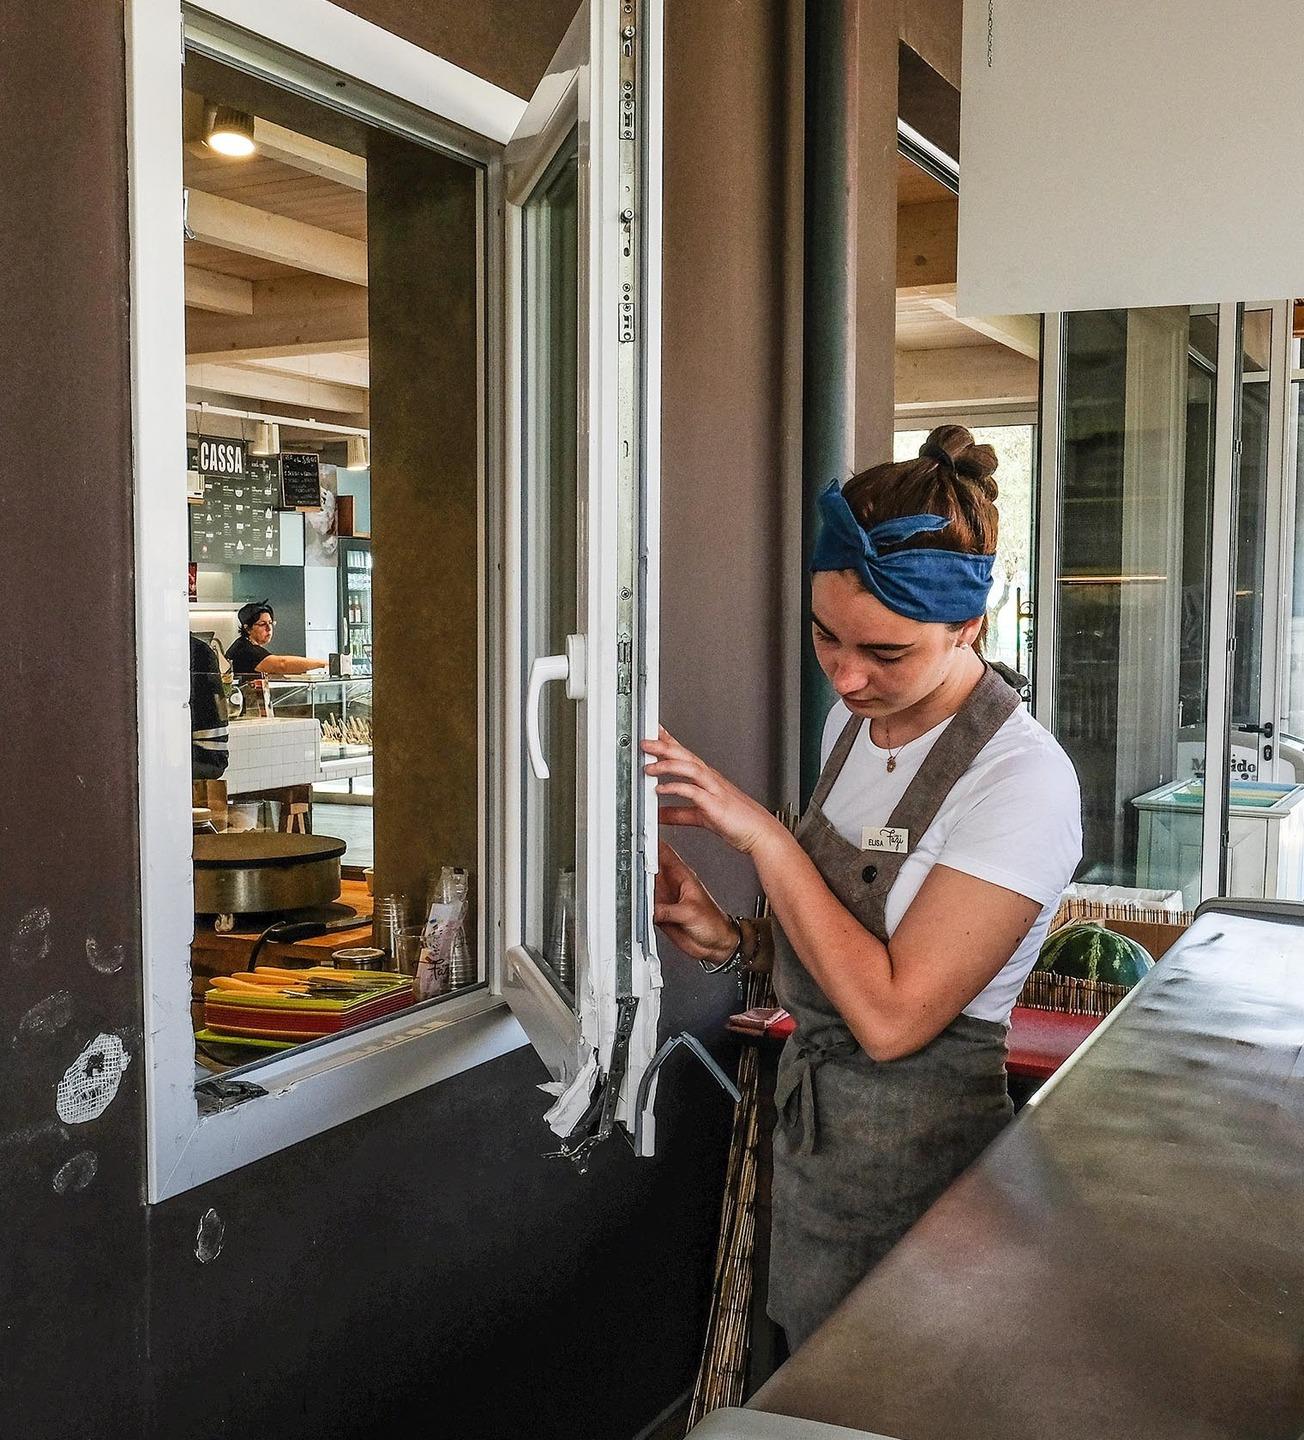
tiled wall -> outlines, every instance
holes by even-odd
[[[225,778],[228,795],[233,796],[265,789],[314,783],[319,773],[320,727],[313,718],[256,719],[234,722],[230,728],[230,759]]]

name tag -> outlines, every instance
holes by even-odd
[[[899,854],[907,853],[909,842],[909,831],[891,826],[880,829],[862,828],[861,849],[866,850]]]

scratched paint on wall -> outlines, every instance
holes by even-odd
[[[41,905],[28,911],[19,919],[10,943],[10,958],[16,965],[27,968],[45,960],[50,950],[50,931],[51,915],[48,908]]]
[[[59,991],[34,1005],[25,1013],[19,1023],[19,1036],[50,1035],[64,1028],[71,1020],[73,1009],[73,995],[67,991]]]
[[[68,1068],[59,1082],[56,1099],[56,1109],[60,1119],[69,1124],[86,1123],[99,1117],[114,1099],[130,1059],[120,1038],[115,1035],[101,1034],[87,1044],[77,1058]]]
[[[124,961],[124,950],[121,944],[105,947],[101,947],[95,937],[87,937],[85,947],[87,960],[91,967],[100,973],[108,975],[117,973],[122,969]]]
[[[195,1256],[201,1264],[207,1264],[217,1259],[221,1252],[225,1233],[225,1223],[215,1209],[210,1208],[201,1216],[196,1235]]]
[[[73,1156],[58,1169],[53,1178],[52,1187],[56,1193],[62,1195],[79,1192],[87,1188],[94,1178],[98,1167],[98,1158],[93,1151],[82,1151]]]

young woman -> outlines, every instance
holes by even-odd
[[[917,460],[879,465],[825,491],[812,568],[812,621],[815,652],[840,699],[825,724],[823,772],[795,837],[767,811],[666,733],[645,747],[671,822],[707,828],[753,859],[773,915],[771,928],[725,914],[672,848],[663,844],[654,917],[674,944],[701,960],[762,963],[772,944],[775,989],[797,1024],[781,1058],[777,1085],[770,1309],[794,1346],[802,1342],[1011,1118],[1004,1062],[1008,1017],[1081,851],[1080,798],[1073,767],[1054,739],[1031,718],[1006,680],[982,660],[979,648],[997,536],[995,453],[960,426],[932,431]]]

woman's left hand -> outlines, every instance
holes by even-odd
[[[666,824],[692,826],[712,830],[739,852],[751,854],[768,838],[788,832],[771,813],[680,744],[661,726],[657,741],[643,741],[642,750],[653,759],[646,765],[646,772],[658,778],[657,795],[678,797],[681,803],[661,808],[661,818]]]

